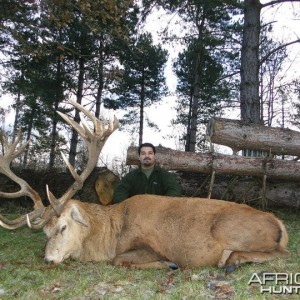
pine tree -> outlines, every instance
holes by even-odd
[[[151,34],[148,33],[140,35],[135,44],[128,48],[121,58],[122,67],[120,71],[121,77],[118,81],[115,82],[116,87],[112,90],[113,94],[112,99],[106,99],[106,106],[110,108],[119,108],[124,109],[128,112],[121,121],[125,124],[139,124],[139,144],[141,144],[143,140],[143,134],[145,117],[144,116],[145,108],[151,106],[152,104],[160,102],[162,97],[166,94],[166,88],[164,74],[164,67],[167,60],[167,51],[162,49],[160,45],[154,45]]]

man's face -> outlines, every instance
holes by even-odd
[[[141,166],[146,169],[149,168],[151,168],[155,163],[155,155],[153,149],[150,147],[142,147],[140,153],[139,159],[141,163]]]

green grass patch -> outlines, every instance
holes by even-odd
[[[291,255],[285,259],[279,259],[263,264],[248,264],[244,265],[232,273],[225,275],[224,270],[213,267],[208,267],[199,269],[170,271],[160,270],[135,270],[112,266],[106,263],[82,263],[72,260],[68,260],[58,266],[45,263],[43,259],[46,237],[42,231],[33,231],[28,228],[23,228],[12,231],[0,228],[0,299],[145,299],[255,299],[298,299],[300,294],[284,295],[277,295],[261,294],[258,284],[247,285],[253,273],[274,272],[295,274],[300,272],[300,230],[299,211],[294,212],[281,210],[275,213],[285,222],[290,237],[289,248]]]

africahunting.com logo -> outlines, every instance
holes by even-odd
[[[258,285],[260,288],[260,293],[277,294],[300,294],[300,273],[253,273],[253,274],[248,282],[248,285]]]

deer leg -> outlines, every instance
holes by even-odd
[[[273,250],[275,251],[267,252],[263,252],[255,251],[251,252],[239,251],[232,252],[231,254],[226,261],[226,265],[225,272],[229,273],[236,269],[240,264],[250,262],[258,263],[262,263],[276,258],[279,257],[283,257],[288,255],[288,251],[286,250],[282,251],[278,250]]]
[[[237,251],[232,253],[226,262],[226,264],[231,264],[237,262],[235,261],[239,261],[239,263],[244,263],[249,262],[260,263],[274,259],[278,257],[283,257],[288,255],[288,252],[279,251],[275,250],[276,251],[268,252],[249,252]]]
[[[112,264],[116,266],[123,266],[141,269],[151,268],[154,269],[170,269],[174,270],[178,268],[177,264],[169,261],[163,260],[161,256],[160,256],[154,252],[143,249],[137,250],[131,250],[118,255],[113,259]]]
[[[218,267],[224,267],[226,264],[226,262],[233,251],[231,250],[223,250],[222,255],[218,263]]]
[[[161,269],[174,270],[178,269],[178,265],[172,262],[166,261],[156,261],[152,262],[136,264],[136,263],[131,264],[132,269],[133,268],[140,269]]]

